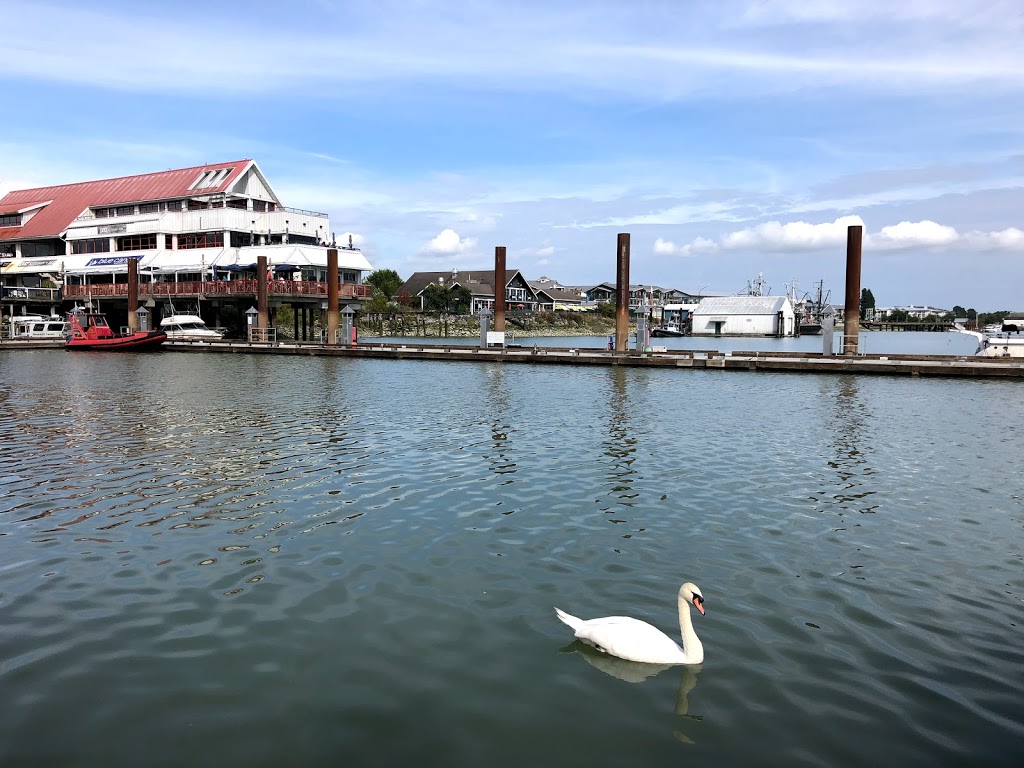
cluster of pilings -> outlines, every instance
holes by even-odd
[[[843,351],[844,356],[855,356],[858,350],[862,243],[862,225],[848,226]],[[629,301],[630,233],[618,233],[617,240],[615,352],[624,353],[628,351],[629,323]],[[327,250],[327,314],[328,344],[351,343],[351,338],[339,339],[338,332],[340,321],[338,280],[338,251],[332,248]],[[504,333],[506,305],[504,288],[506,279],[506,246],[496,246],[494,260],[494,331]],[[256,328],[267,329],[270,325],[267,276],[268,264],[266,256],[259,256],[257,266],[257,307]],[[128,322],[133,331],[137,329],[137,310],[139,306],[139,287],[137,260],[128,259]]]

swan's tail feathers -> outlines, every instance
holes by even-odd
[[[578,630],[583,623],[582,620],[563,611],[556,607],[554,608],[557,616],[562,622],[571,627],[574,631]]]

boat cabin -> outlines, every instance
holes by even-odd
[[[60,339],[66,335],[66,323],[58,317],[45,317],[41,315],[21,315],[11,317],[10,324],[9,337],[13,340],[40,339]]]
[[[68,313],[68,327],[71,337],[75,339],[87,339],[92,340],[108,338],[114,338],[116,334],[109,326],[105,316],[99,313],[92,313],[79,310]]]

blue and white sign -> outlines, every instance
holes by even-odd
[[[109,257],[99,257],[91,259],[86,263],[85,267],[123,266],[127,265],[129,259],[133,259],[137,260],[141,258],[141,254],[137,255],[132,255]]]

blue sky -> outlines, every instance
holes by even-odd
[[[352,233],[373,265],[399,271],[492,269],[494,246],[507,246],[509,267],[575,285],[614,280],[616,233],[632,233],[631,281],[708,293],[737,293],[760,272],[776,293],[794,278],[801,293],[822,278],[838,302],[844,293],[846,225],[863,222],[866,234],[862,281],[881,306],[915,304],[1024,310],[1024,4],[998,1],[764,0],[593,2],[344,2],[142,3],[0,2],[5,109],[0,124],[0,191],[252,157],[288,206],[328,212],[337,235]]]

